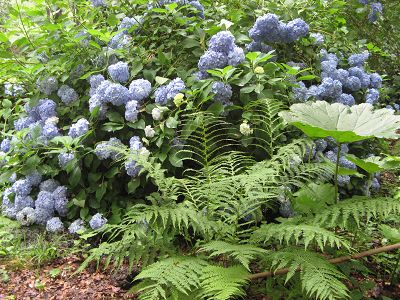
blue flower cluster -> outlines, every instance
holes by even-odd
[[[105,0],[90,0],[92,6],[95,7],[99,7],[106,6],[105,2],[103,1]]]
[[[378,89],[382,87],[382,79],[380,75],[376,73],[367,73],[364,68],[364,65],[369,56],[369,52],[365,52],[358,54],[353,54],[348,59],[349,69],[338,68],[339,60],[336,55],[327,53],[326,50],[321,50],[321,75],[322,81],[320,85],[313,85],[308,88],[303,82],[299,82],[293,89],[295,99],[302,102],[307,101],[309,98],[314,97],[319,100],[329,100],[351,106],[357,103],[352,93],[363,89],[366,90],[365,97],[365,103],[376,104],[379,99],[379,93]]]
[[[5,153],[9,152],[11,148],[11,140],[9,138],[5,138],[0,144],[0,151],[4,152]]]
[[[297,41],[299,38],[307,36],[309,32],[309,27],[307,23],[301,19],[295,19],[287,23],[280,21],[278,16],[269,12],[268,14],[258,17],[255,23],[249,32],[249,36],[256,42],[263,43],[291,43]]]
[[[77,123],[72,124],[69,130],[68,135],[73,138],[77,138],[82,136],[88,132],[89,128],[89,123],[86,119],[82,118],[75,122]]]
[[[235,45],[235,37],[228,31],[221,31],[211,37],[209,44],[208,50],[201,56],[198,63],[198,67],[200,71],[199,76],[198,74],[199,79],[204,79],[208,77],[207,70],[219,68],[223,68],[229,65],[233,66],[237,66],[245,60],[245,57],[243,49]]]
[[[182,79],[178,77],[171,81],[166,85],[163,85],[156,89],[155,94],[155,102],[160,105],[167,105],[168,101],[173,100],[175,96],[186,88],[185,84],[182,80]]]
[[[369,5],[370,7],[370,11],[368,17],[369,21],[372,23],[376,22],[378,20],[379,16],[383,14],[383,7],[381,3],[376,1],[377,0],[359,0],[359,3],[365,5]]]
[[[59,154],[58,157],[59,164],[61,168],[65,168],[69,162],[73,161],[74,157],[75,159],[75,154],[71,152],[63,152]]]
[[[89,222],[90,227],[94,230],[96,230],[100,228],[106,224],[108,220],[99,213],[98,213],[94,215]]]
[[[110,138],[110,140],[101,142],[100,143],[96,145],[94,152],[96,155],[100,160],[104,160],[110,158],[113,160],[118,159],[120,155],[119,154],[118,150],[120,149],[123,144],[118,138]]]
[[[47,224],[50,228],[54,228],[56,223],[53,218],[56,212],[59,216],[65,217],[67,214],[67,203],[68,205],[67,188],[64,186],[60,186],[59,183],[52,179],[46,180],[42,182],[42,175],[36,171],[34,171],[24,177],[15,181],[12,186],[6,189],[3,194],[2,205],[2,213],[9,218],[16,219],[21,222],[21,224],[25,226],[33,224],[39,224],[43,225]],[[34,201],[30,195],[34,191],[38,190],[37,199]],[[14,197],[14,201],[12,202],[10,197]]]
[[[135,121],[139,112],[141,102],[149,96],[151,92],[151,83],[144,79],[133,80],[129,85],[129,89],[119,83],[114,83],[106,79],[101,75],[92,75],[89,80],[91,87],[90,89],[89,110],[91,112],[98,108],[100,118],[105,118],[108,108],[108,104],[112,104],[116,106],[120,106],[125,105],[125,117],[127,121]],[[119,62],[108,67],[108,71],[113,80],[125,82],[129,79],[129,70],[126,63]],[[173,86],[169,88],[171,94],[176,87],[176,86]],[[170,84],[172,85],[177,82],[175,82]]]
[[[215,94],[214,96],[214,100],[221,103],[224,107],[226,106],[233,105],[233,104],[230,100],[232,96],[232,89],[230,85],[219,81],[217,81],[212,84],[212,87],[211,92]]]
[[[129,142],[130,148],[130,154],[135,157],[131,157],[125,162],[125,169],[128,175],[132,177],[136,177],[138,176],[141,169],[141,167],[137,165],[137,162],[135,158],[136,157],[141,153],[141,151],[147,150],[143,145],[140,139],[141,138],[137,136],[133,136],[130,140]]]
[[[75,234],[79,232],[80,231],[84,231],[85,229],[84,225],[84,221],[80,219],[76,219],[78,220],[73,221],[68,228],[69,233],[71,234]]]
[[[22,95],[25,91],[23,87],[20,85],[14,84],[7,82],[4,85],[4,95],[15,96],[13,97]]]
[[[38,78],[38,79],[36,83],[38,90],[43,93],[47,95],[49,95],[58,90],[58,82],[56,78],[51,76],[50,77],[42,78],[44,79]]]
[[[58,90],[57,94],[60,98],[63,103],[67,105],[71,104],[73,102],[78,99],[78,95],[75,90],[67,85],[62,85]]]
[[[310,36],[314,40],[313,44],[318,46],[324,44],[325,39],[323,34],[319,33],[311,33]]]

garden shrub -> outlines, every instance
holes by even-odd
[[[66,1],[52,0],[18,3],[5,9],[7,14],[2,23],[0,56],[4,66],[0,71],[3,90],[1,108],[2,131],[1,156],[2,213],[24,225],[42,224],[51,232],[59,232],[67,228],[71,234],[84,232],[88,226],[94,230],[103,230],[110,239],[93,250],[87,262],[109,255],[119,266],[128,255],[132,264],[139,259],[148,267],[138,277],[143,299],[156,299],[169,296],[182,297],[190,292],[207,299],[226,299],[234,295],[244,295],[243,286],[248,283],[249,261],[264,253],[263,241],[254,237],[261,230],[275,232],[271,225],[261,226],[261,222],[280,221],[279,226],[305,240],[292,242],[293,249],[279,251],[267,257],[263,267],[295,266],[287,280],[293,276],[297,267],[305,268],[299,279],[306,294],[323,299],[339,299],[347,294],[347,289],[340,281],[344,276],[314,251],[300,251],[298,245],[308,247],[312,239],[322,251],[328,241],[331,255],[348,246],[347,241],[321,224],[314,225],[312,218],[319,219],[311,204],[311,192],[324,199],[321,209],[334,205],[332,178],[339,186],[340,200],[379,191],[379,171],[368,173],[352,155],[363,161],[388,149],[388,143],[360,140],[348,145],[328,135],[314,141],[285,124],[279,113],[291,104],[302,105],[318,100],[352,106],[365,102],[388,111],[386,116],[392,116],[400,110],[395,95],[396,80],[393,59],[399,48],[398,40],[390,46],[370,34],[359,22],[381,33],[388,25],[382,19],[394,20],[396,15],[385,10],[386,2],[366,1],[286,1],[284,5],[275,1],[106,1]],[[178,250],[173,243],[182,236],[188,248],[211,252],[209,257],[187,258],[175,255]],[[233,258],[227,269],[211,262],[216,253]],[[171,270],[184,273],[189,279],[175,278],[165,279]],[[326,289],[310,284],[313,280],[327,280]],[[224,292],[221,285],[212,285],[213,280],[224,281],[229,288]],[[318,266],[323,270],[322,279],[311,275]],[[162,254],[170,257],[166,261],[155,262]],[[398,212],[397,202],[393,200],[392,211]],[[305,188],[314,183],[314,190]],[[177,269],[168,269],[177,262]]]

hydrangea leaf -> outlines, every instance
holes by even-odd
[[[381,159],[381,157],[376,156],[372,156],[365,159],[357,158],[356,156],[352,155],[346,155],[346,158],[357,165],[357,166],[361,168],[368,173],[372,174],[380,171],[385,170],[390,168],[386,163],[386,161]]]
[[[374,137],[396,139],[400,137],[395,131],[400,128],[400,116],[394,114],[392,110],[385,109],[373,110],[373,105],[365,103],[351,107],[338,103],[330,104],[324,101],[293,104],[288,111],[281,112],[280,115],[286,122],[295,126],[301,130],[311,138],[324,138],[330,136],[334,138],[341,143],[347,143],[364,140]]]

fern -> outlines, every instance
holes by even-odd
[[[243,288],[248,282],[248,276],[249,274],[243,266],[238,265],[226,268],[218,266],[208,266],[203,269],[203,273],[200,279],[201,281],[200,288],[201,286],[201,293],[200,291],[201,298],[209,300],[225,300],[230,299],[233,297],[240,297],[245,296],[245,292]]]
[[[197,289],[200,285],[200,277],[204,268],[209,264],[202,259],[190,257],[171,257],[150,265],[143,269],[141,273],[135,277],[135,281],[140,280],[144,280],[148,283],[138,291],[142,293],[139,298],[148,300],[152,299],[156,300],[163,299],[167,299],[167,295],[171,293],[171,289],[175,289],[180,292],[187,295],[193,290]]]
[[[250,243],[262,243],[267,244],[277,240],[281,244],[285,243],[288,245],[296,245],[303,244],[306,250],[311,243],[315,243],[323,251],[327,244],[333,247],[339,248],[343,247],[349,250],[350,246],[346,240],[327,230],[318,226],[302,224],[290,224],[282,223],[280,224],[271,224],[263,225],[258,229],[253,232],[250,238]]]
[[[261,248],[256,247],[251,245],[236,245],[221,241],[212,241],[202,246],[199,251],[211,252],[209,255],[210,258],[221,255],[225,255],[239,262],[249,271],[250,271],[249,265],[251,260],[253,260],[257,257],[267,253],[267,251]]]
[[[288,282],[300,268],[300,279],[302,286],[302,288],[308,296],[317,298],[321,300],[327,300],[344,299],[348,298],[348,288],[340,281],[346,278],[342,273],[338,271],[336,267],[328,262],[318,254],[309,251],[305,251],[297,249],[288,249],[282,251],[272,252],[267,256],[267,260],[270,261],[273,269],[289,268],[285,282]]]
[[[391,214],[400,214],[400,200],[389,198],[379,198],[373,199],[360,196],[356,196],[351,199],[345,200],[335,205],[329,207],[316,215],[313,221],[314,224],[319,224],[328,227],[334,227],[338,226],[346,229],[350,223],[355,224],[359,227],[362,223],[364,224],[368,222],[373,218],[383,219]]]
[[[245,141],[249,140],[253,146],[259,147],[266,153],[268,157],[272,157],[280,143],[281,138],[284,133],[284,127],[283,120],[277,115],[283,108],[282,102],[272,99],[259,99],[261,100],[252,101],[245,106],[243,114],[248,116],[253,130],[253,136],[244,139]]]

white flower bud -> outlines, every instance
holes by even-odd
[[[162,118],[163,111],[160,109],[156,107],[154,109],[153,107],[152,113],[151,111],[153,120],[157,120],[156,121],[163,119]]]
[[[248,136],[252,134],[253,133],[253,129],[251,129],[249,123],[248,125],[247,121],[244,121],[240,126],[240,131],[243,135]]]
[[[155,130],[149,125],[148,125],[144,128],[145,134],[145,135],[147,138],[151,138],[154,137],[155,133]]]

